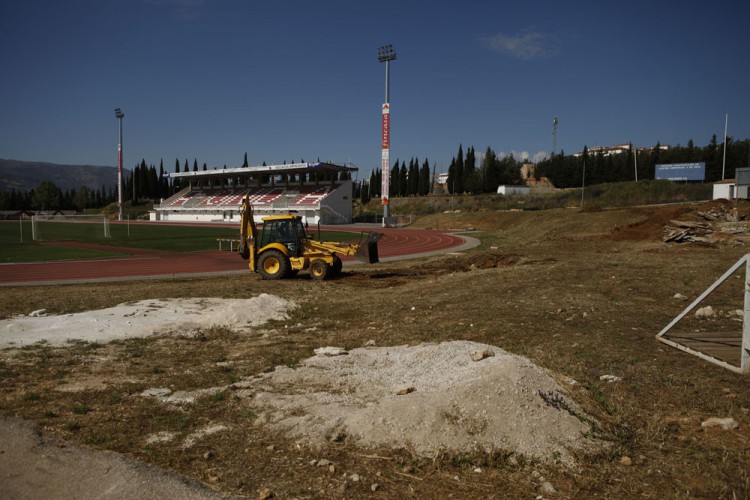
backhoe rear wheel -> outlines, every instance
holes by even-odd
[[[261,255],[258,264],[258,271],[263,279],[276,280],[285,278],[289,275],[290,265],[288,258],[281,252],[277,250],[268,250]]]
[[[340,258],[338,255],[334,255],[333,258],[333,262],[331,266],[331,273],[330,278],[334,278],[340,275],[343,266]]]
[[[315,279],[319,280],[323,280],[327,279],[331,271],[331,267],[324,260],[320,259],[315,259],[310,265],[310,275]]]

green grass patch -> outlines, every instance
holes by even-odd
[[[103,238],[102,223],[38,223],[46,243],[32,241],[30,221],[25,221],[21,224],[16,221],[0,223],[0,263],[47,261],[75,259],[90,259],[120,256],[126,253],[114,247],[146,249],[180,252],[218,250],[217,238],[238,238],[238,232],[234,227],[212,227],[172,226],[157,223],[151,224],[134,224],[110,222],[110,238]],[[112,247],[112,250],[84,248],[92,243]],[[63,247],[49,243],[58,241],[73,242]],[[74,246],[80,242],[81,248]]]

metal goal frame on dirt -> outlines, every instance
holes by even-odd
[[[659,341],[710,362],[740,374],[750,374],[750,254],[746,254],[710,286],[681,313],[670,322],[656,337]],[[719,286],[738,270],[745,264],[744,300],[743,305],[742,338],[741,342],[740,367],[681,344],[665,338],[663,336],[703,300],[707,297]]]

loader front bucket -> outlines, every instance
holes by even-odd
[[[378,242],[382,237],[384,233],[363,233],[363,237],[355,254],[356,259],[372,264],[379,262],[378,247]]]

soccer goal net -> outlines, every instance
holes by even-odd
[[[32,220],[32,237],[34,241],[94,241],[111,237],[108,217],[102,214],[94,215],[33,215]]]

